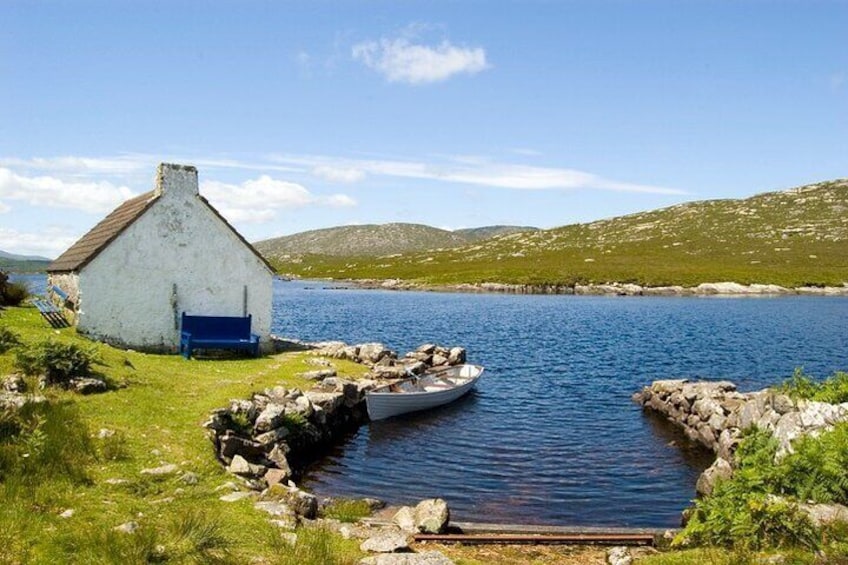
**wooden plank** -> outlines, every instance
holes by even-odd
[[[573,533],[571,534],[418,534],[413,537],[416,542],[425,542],[479,544],[554,544],[621,545],[653,545],[655,536],[646,534],[594,533]]]

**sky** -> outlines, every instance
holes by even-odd
[[[551,228],[705,199],[735,198],[848,176],[848,1],[714,0],[335,1],[28,1],[0,0],[0,251],[56,257],[124,200],[152,189],[158,162],[193,164],[199,169],[200,191],[250,242],[338,225],[410,222],[451,229],[507,224]]]

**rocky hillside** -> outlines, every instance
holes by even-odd
[[[428,284],[451,284],[493,282],[513,284],[546,285],[621,282],[651,286],[674,285],[694,286],[703,282],[733,281],[745,284],[758,283],[795,287],[833,285],[839,286],[848,281],[848,178],[777,192],[765,193],[747,199],[702,201],[590,223],[501,236],[456,248],[383,257],[377,260],[340,262],[323,258],[278,266],[284,271],[303,276],[320,276],[356,279],[402,279]]]
[[[505,226],[495,226],[449,231],[419,224],[397,223],[379,225],[363,225],[338,227],[302,232],[297,234],[260,241],[254,244],[255,248],[270,260],[275,260],[312,254],[342,257],[365,256],[378,256],[436,249],[452,248],[498,235],[536,229],[529,227]]]

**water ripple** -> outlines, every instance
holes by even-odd
[[[450,406],[367,425],[308,473],[307,486],[322,494],[377,497],[397,504],[435,496],[447,498],[456,519],[557,524],[676,526],[679,514],[693,496],[695,480],[712,456],[687,445],[677,430],[633,405],[629,395],[654,379],[684,377],[734,380],[744,390],[773,384],[800,366],[817,377],[848,368],[848,339],[842,328],[848,313],[848,298],[794,297],[755,300],[481,295],[320,289],[323,285],[277,282],[275,288],[273,332],[308,340],[338,339],[351,343],[379,341],[402,353],[426,342],[466,346],[471,361],[486,366],[486,372],[476,391]]]

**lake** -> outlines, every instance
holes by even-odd
[[[819,378],[848,368],[848,298],[840,297],[603,297],[472,294],[344,289],[323,282],[274,282],[274,334],[311,341],[338,340],[353,343],[380,341],[401,354],[427,342],[467,347],[469,362],[485,365],[487,371],[474,392],[458,402],[436,410],[365,425],[308,472],[304,485],[321,495],[379,498],[391,503],[411,503],[438,495],[449,502],[454,520],[579,525],[677,526],[680,512],[693,497],[696,478],[714,457],[690,445],[670,424],[644,413],[630,399],[631,394],[657,378],[731,379],[744,391],[779,383],[798,367]],[[43,293],[45,275],[13,277]]]
[[[485,365],[486,373],[473,394],[445,408],[365,425],[309,472],[304,485],[321,495],[376,497],[392,503],[411,503],[437,495],[448,500],[455,520],[577,525],[677,526],[681,511],[691,500],[698,475],[714,456],[690,445],[669,424],[642,412],[630,399],[631,394],[657,378],[732,379],[744,391],[777,384],[799,367],[819,378],[848,368],[847,299],[838,297],[800,297],[746,298],[533,296],[366,290],[333,288],[322,282],[275,282],[273,332],[310,341],[341,340],[350,343],[379,341],[401,354],[427,342],[467,347],[469,362]]]

